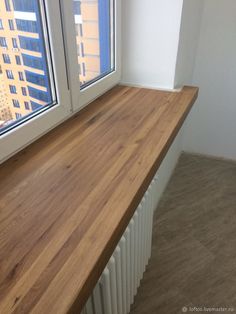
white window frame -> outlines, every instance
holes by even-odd
[[[114,25],[115,45],[114,49],[115,57],[115,67],[114,71],[108,74],[97,81],[93,83],[81,90],[79,89],[80,84],[79,79],[79,70],[76,40],[75,42],[76,34],[72,1],[71,1],[69,5],[68,0],[62,0],[63,10],[64,13],[63,17],[65,28],[65,36],[67,51],[67,61],[69,72],[69,78],[72,94],[72,101],[73,109],[75,112],[81,109],[108,90],[119,83],[121,78],[121,0],[110,0],[114,8]]]
[[[46,110],[38,115],[32,116],[32,118],[0,136],[0,163],[1,163],[40,137],[48,132],[56,126],[66,120],[85,106],[118,83],[120,81],[121,71],[121,0],[114,0],[115,10],[115,71],[102,78],[101,79],[80,91],[80,83],[79,81],[76,40],[76,36],[73,11],[73,2],[66,0],[44,0],[46,9],[46,15],[48,26],[48,33],[52,58],[52,63],[54,75],[58,104]]]

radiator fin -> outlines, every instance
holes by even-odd
[[[147,265],[151,255],[153,214],[158,202],[157,189],[158,181],[158,177],[155,176],[133,216],[100,278],[91,296],[88,300],[81,314],[128,314],[136,294]]]

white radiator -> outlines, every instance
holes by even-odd
[[[136,210],[129,224],[101,276],[91,296],[88,300],[81,314],[126,314],[130,312],[130,308],[136,294],[151,254],[152,235],[153,213],[158,201],[157,186],[157,175],[153,180],[145,194],[140,204]]]

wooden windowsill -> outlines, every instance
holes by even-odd
[[[74,117],[46,135],[0,166],[0,253],[1,266],[0,271],[0,313],[46,313],[61,314],[79,312],[96,283],[143,195],[198,95],[198,88],[185,86],[181,92],[168,92],[121,86],[116,86]]]

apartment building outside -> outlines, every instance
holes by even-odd
[[[18,120],[32,112],[40,109],[51,101],[51,91],[47,66],[46,55],[43,37],[39,4],[37,0],[5,0],[0,2],[0,61],[2,72],[2,78],[5,84],[1,86],[1,95],[6,94],[8,99],[6,103],[6,107],[10,107],[11,115],[12,120]]]
[[[9,103],[8,95],[6,91],[6,87],[5,82],[3,78],[3,75],[0,68],[0,127],[2,126],[13,119],[10,106]]]
[[[82,86],[95,79],[110,72],[112,67],[113,60],[112,55],[112,41],[111,37],[112,29],[110,12],[111,12],[112,1],[108,0],[74,0],[74,10],[76,27],[78,60],[80,75],[80,81]]]

